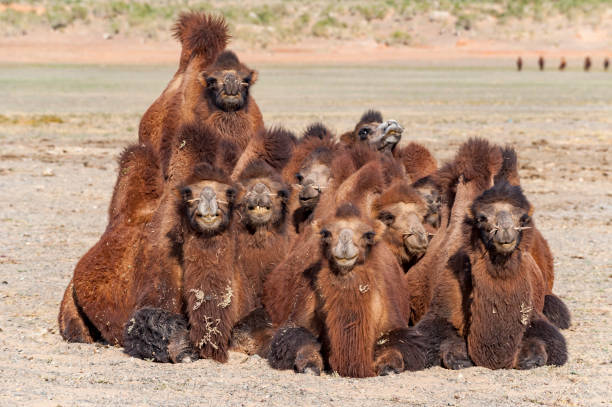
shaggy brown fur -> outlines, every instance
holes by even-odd
[[[239,176],[237,208],[241,221],[230,224],[227,231],[211,236],[191,233],[186,226],[164,230],[178,224],[172,214],[161,208],[159,222],[152,229],[158,231],[150,240],[158,243],[147,262],[159,279],[142,296],[148,300],[142,305],[149,305],[156,298],[164,297],[165,291],[158,288],[179,285],[183,292],[187,314],[191,327],[189,334],[191,343],[199,350],[200,356],[225,362],[231,341],[232,328],[258,306],[263,277],[267,271],[280,261],[283,250],[272,250],[288,245],[286,231],[286,201],[288,192],[279,175],[268,163],[282,167],[288,158],[287,140],[291,141],[291,133],[278,129],[261,133],[253,142],[258,147],[245,153],[253,158]],[[236,160],[236,154],[228,150],[222,138],[214,136],[214,131],[206,126],[200,126],[178,138],[182,146],[174,156],[181,165],[171,165],[176,170],[198,157],[212,159],[216,156],[214,166],[208,165],[204,171],[201,163],[196,167],[195,174],[184,182],[188,185],[205,181],[220,183],[220,187],[234,183],[231,178],[223,174],[223,169],[233,167]],[[233,200],[222,196],[223,192],[214,185],[207,185],[213,189],[220,206],[231,204]],[[180,179],[182,171],[177,170],[172,179]],[[172,209],[173,201],[169,196],[167,208]],[[271,215],[264,223],[260,218]],[[255,336],[260,332],[248,333]],[[177,270],[170,273],[164,270]]]
[[[500,171],[503,161],[501,149],[497,146],[490,143],[487,140],[479,138],[470,138],[468,141],[461,145],[453,160],[447,163],[440,168],[436,175],[436,179],[442,191],[442,200],[450,208],[453,206],[456,187],[461,176],[466,183],[474,180],[476,188],[481,192],[493,185],[493,178]]]
[[[418,337],[403,336],[404,343],[410,340],[410,345],[399,347],[391,346],[376,348],[377,340],[386,333],[407,328],[407,317],[410,307],[401,279],[401,271],[393,255],[384,244],[378,244],[383,228],[368,217],[361,215],[356,205],[344,204],[320,224],[322,258],[314,266],[302,272],[296,290],[291,292],[277,292],[277,295],[289,297],[295,305],[287,320],[275,335],[270,348],[269,360],[272,367],[283,369],[292,367],[300,373],[311,367],[316,373],[324,369],[324,362],[334,371],[343,376],[364,377],[407,369],[415,370],[423,367],[424,358]],[[413,365],[405,367],[404,360],[412,361]]]
[[[156,154],[148,144],[128,147],[122,154],[119,160],[119,172],[109,210],[109,223],[99,242],[86,253],[76,266],[72,280],[67,289],[60,307],[59,322],[60,332],[67,341],[90,342],[100,337],[112,344],[122,343],[123,325],[131,312],[136,296],[134,291],[133,266],[141,241],[143,227],[151,218],[161,193],[162,185]]]
[[[295,145],[295,137],[293,133],[281,127],[272,127],[274,128],[259,131],[249,142],[232,171],[232,179],[237,180],[240,176],[251,163],[257,161],[263,161],[276,170],[281,172],[292,158]]]
[[[416,328],[427,336],[431,346],[432,363],[441,363],[449,368],[459,368],[468,366],[472,363],[490,368],[529,368],[546,364],[564,364],[567,358],[564,339],[542,314],[546,291],[544,277],[529,253],[529,247],[533,241],[531,213],[532,209],[519,187],[502,181],[483,193],[471,206],[471,214],[464,223],[463,231],[465,244],[462,249],[452,256],[447,266],[437,279],[434,297],[429,311]]]
[[[133,311],[145,307],[157,307],[179,315],[183,311],[182,290],[182,270],[183,255],[180,247],[170,236],[180,220],[176,212],[177,184],[163,183],[157,157],[152,147],[140,146],[128,149],[121,157],[119,175],[109,210],[109,226],[99,242],[84,256],[76,267],[73,279],[73,296],[67,295],[60,311],[60,325],[81,326],[85,324],[74,324],[65,311],[81,310],[100,334],[101,338],[111,343],[122,344],[123,328]],[[216,133],[205,126],[186,126],[180,134],[181,146],[175,158],[183,165],[175,165],[176,178],[189,183],[189,178],[202,176],[196,163],[204,157],[213,160],[216,169],[236,161],[236,149],[219,140]],[[88,341],[94,339],[92,335],[80,335]],[[65,334],[66,340],[74,340],[74,335]],[[66,303],[72,298],[75,304]],[[218,149],[225,154],[215,154]]]
[[[161,158],[163,175],[168,178],[168,168],[172,155],[177,152],[175,140],[179,130],[183,125],[191,123],[205,123],[217,130],[222,138],[237,145],[239,150],[243,150],[253,136],[263,128],[263,120],[257,105],[250,95],[249,88],[256,83],[257,73],[240,62],[236,55],[230,51],[223,51],[228,40],[227,28],[223,19],[196,12],[182,15],[175,28],[175,36],[181,40],[182,48],[181,59],[177,73],[166,89],[143,116],[139,130],[139,140],[150,142]]]
[[[395,158],[403,164],[406,174],[411,182],[413,183],[425,177],[435,174],[438,169],[437,162],[429,150],[422,145],[414,142],[411,142],[404,147],[395,149],[393,154]]]
[[[289,212],[294,233],[301,233],[306,223],[312,221],[312,215],[321,197],[329,187],[331,179],[331,167],[332,161],[339,150],[339,146],[333,139],[333,134],[319,122],[309,126],[302,138],[294,150],[291,158],[282,173],[284,181],[295,186],[289,200]]]
[[[561,299],[552,293],[554,282],[554,262],[552,253],[546,240],[538,229],[534,224],[533,235],[533,242],[530,246],[529,251],[542,273],[546,284],[546,303],[544,309],[544,314],[558,327],[562,329],[566,329],[570,326],[571,320],[569,311]],[[516,151],[511,147],[506,147],[502,149],[503,162],[501,169],[495,177],[495,183],[506,181],[515,186],[520,186],[520,178],[518,172],[518,161]]]
[[[427,213],[424,220],[424,224],[428,232],[432,234],[435,234],[441,223],[442,217],[442,193],[440,185],[436,182],[435,175],[431,175],[420,179],[411,185],[421,196],[427,204]]]
[[[196,58],[192,59],[184,73],[180,89],[170,102],[167,119],[163,123],[159,145],[163,171],[166,177],[171,170],[167,169],[172,156],[177,151],[175,141],[178,129],[185,123],[204,123],[215,129],[222,139],[235,144],[240,151],[244,150],[252,137],[263,129],[263,120],[257,105],[249,93],[249,89],[256,81],[257,73],[241,63],[232,51],[224,51],[212,65],[199,65]]]
[[[225,182],[213,181],[213,174],[209,174],[199,179],[207,180],[195,184],[191,183],[183,189],[183,198],[178,210],[183,213],[182,222],[177,230],[171,236],[176,245],[182,245],[183,278],[182,287],[186,310],[190,326],[189,335],[191,344],[199,351],[201,357],[214,359],[220,362],[227,361],[232,329],[235,324],[255,308],[255,299],[252,293],[247,273],[235,265],[236,252],[234,240],[235,231],[232,220],[235,192],[231,187],[231,182],[226,175]],[[199,195],[202,201],[207,186],[216,206],[221,210],[222,224],[209,232],[193,222],[193,216],[189,216],[191,200]],[[213,168],[207,169],[213,173]]]
[[[427,206],[420,194],[405,181],[397,180],[377,198],[373,206],[372,217],[381,221],[386,225],[386,230],[383,236],[384,241],[395,255],[398,262],[406,272],[425,254],[429,241],[429,234],[422,224],[427,214]]]
[[[340,138],[341,143],[349,148],[359,145],[366,145],[373,149],[382,153],[393,153],[400,141],[403,129],[396,120],[390,120],[383,122],[381,112],[370,110],[364,113],[352,132],[345,132]]]
[[[181,13],[173,29],[175,38],[180,41],[182,47],[179,66],[172,79],[160,96],[153,103],[142,117],[139,128],[139,141],[151,143],[155,151],[160,152],[163,125],[167,120],[171,120],[168,115],[173,100],[179,92],[184,78],[184,73],[192,59],[198,59],[200,65],[206,66],[214,62],[226,46],[229,39],[228,28],[223,18],[201,13]]]
[[[235,233],[237,259],[236,263],[238,268],[244,272],[247,277],[256,302],[259,307],[263,289],[263,283],[268,273],[278,265],[284,258],[290,247],[290,236],[288,232],[288,222],[287,203],[290,192],[290,188],[284,183],[279,173],[262,161],[255,161],[250,164],[239,177],[239,182],[242,190],[237,209],[240,215],[240,221],[237,225]]]
[[[442,194],[442,204],[439,211],[439,228],[429,229],[435,235],[429,244],[427,252],[410,270],[406,275],[411,296],[412,307],[411,322],[416,323],[427,313],[436,283],[436,275],[445,267],[447,260],[462,246],[462,223],[469,207],[474,199],[492,185],[494,175],[500,171],[503,160],[500,148],[490,144],[484,139],[470,139],[460,147],[456,155],[452,161],[446,164],[426,183],[418,182],[414,184],[425,193],[432,188],[425,187],[428,183],[437,187]],[[435,198],[429,200],[435,202]]]
[[[281,326],[271,343],[269,360],[274,368],[293,368],[300,372],[310,369],[320,373],[325,364],[343,376],[362,377],[422,367],[423,360],[418,341],[407,333],[396,333],[411,344],[401,348],[396,340],[393,346],[375,348],[376,339],[387,332],[406,328],[410,306],[402,286],[401,271],[394,257],[385,244],[379,243],[385,226],[367,216],[376,195],[380,193],[384,184],[383,167],[378,160],[368,162],[355,173],[340,175],[345,180],[330,197],[325,198],[327,203],[317,208],[313,225],[306,230],[283,263],[269,276],[264,289],[264,303],[273,321]],[[353,200],[354,204],[346,204],[347,200]],[[343,246],[346,254],[339,253]]]
[[[383,118],[380,112],[371,109],[363,113],[360,119],[353,130],[342,134],[340,138],[341,142],[347,145],[351,145],[359,143],[361,141],[367,140],[367,135],[371,133],[374,129],[377,126],[383,122]]]

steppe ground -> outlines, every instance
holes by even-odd
[[[544,367],[529,371],[492,371],[475,367],[460,372],[434,368],[425,371],[368,379],[349,379],[326,375],[315,377],[271,370],[262,359],[234,353],[225,366],[206,360],[184,365],[161,365],[131,358],[115,347],[65,343],[59,335],[56,318],[61,297],[79,258],[99,239],[107,222],[106,211],[116,173],[116,157],[123,147],[136,140],[139,117],[165,86],[174,67],[40,66],[2,65],[0,73],[0,405],[57,406],[110,405],[167,406],[220,405],[456,406],[513,406],[520,405],[583,406],[612,405],[612,90],[612,73],[513,71],[510,66],[483,69],[412,68],[399,65],[389,66],[278,67],[262,65],[254,93],[268,124],[282,124],[299,132],[312,120],[321,120],[339,132],[351,127],[365,109],[375,107],[405,125],[405,139],[425,143],[440,161],[450,158],[458,145],[472,135],[517,147],[524,187],[536,210],[536,220],[555,253],[556,278],[555,289],[573,311],[573,326],[565,332],[571,358],[563,368]]]

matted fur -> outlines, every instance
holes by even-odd
[[[357,127],[365,123],[382,123],[383,119],[381,112],[376,110],[370,109],[363,113],[361,117],[357,126]]]
[[[304,131],[302,139],[306,140],[314,138],[321,140],[331,140],[334,138],[334,134],[321,122],[316,122],[308,125],[305,131]]]
[[[427,148],[420,144],[411,141],[409,144],[401,148],[396,148],[393,153],[394,157],[403,164],[405,171],[411,182],[415,182],[425,177],[435,174],[438,168],[436,160]]]
[[[549,294],[552,294],[554,282],[554,261],[552,252],[546,240],[540,231],[534,226],[534,241],[530,248],[530,253],[543,273],[546,281]],[[501,150],[503,160],[501,168],[494,178],[496,183],[508,182],[510,185],[520,186],[520,178],[518,172],[518,160],[516,152],[513,147],[507,146]]]
[[[175,115],[179,114],[180,110],[176,105],[176,98],[182,94],[185,80],[185,76],[192,77],[194,75],[184,75],[192,60],[197,60],[198,66],[205,66],[213,63],[226,46],[229,39],[228,29],[223,17],[194,12],[180,14],[173,28],[174,37],[181,42],[181,52],[178,69],[162,93],[145,112],[139,124],[139,142],[149,142],[156,152],[160,153],[164,127],[169,127],[175,130],[180,126]],[[174,125],[168,126],[168,122]]]
[[[192,56],[203,56],[207,63],[212,63],[226,46],[230,38],[227,25],[223,17],[211,15],[205,13],[191,12],[185,12],[180,14],[175,24],[172,29],[173,35],[181,44],[182,48],[179,66],[179,71],[184,70]]]
[[[162,193],[162,181],[155,152],[150,145],[135,145],[128,148],[121,154],[119,172],[109,210],[109,224],[100,239],[79,261],[60,307],[59,320],[60,332],[67,341],[83,341],[90,342],[100,337],[109,343],[122,344],[123,326],[133,309],[133,305],[136,300],[136,292],[132,291],[135,278],[133,266],[139,252],[143,230],[151,219]]]
[[[234,235],[237,253],[241,253],[236,260],[237,267],[243,271],[248,279],[256,304],[260,305],[264,282],[267,275],[277,266],[281,263],[290,248],[291,238],[288,228],[288,211],[287,207],[290,187],[284,183],[279,172],[262,160],[258,160],[250,163],[240,175],[239,180],[244,190],[251,180],[257,180],[267,185],[270,189],[271,194],[270,198],[272,215],[268,223],[259,225],[254,225],[250,223],[247,211],[245,197],[239,200],[238,209],[241,221],[237,223]]]
[[[198,354],[193,350],[188,341],[188,322],[184,315],[171,313],[162,309],[150,308],[142,308],[135,312],[125,326],[124,339],[124,351],[130,356],[162,363],[175,362],[180,362],[187,358],[191,361],[198,359]]]
[[[557,364],[556,360],[566,360],[566,349],[557,345],[558,341],[546,337],[538,337],[543,345],[534,347],[527,334],[532,324],[547,324],[547,329],[538,329],[544,333],[555,329],[542,314],[546,291],[544,277],[528,250],[533,241],[533,232],[529,219],[524,226],[529,228],[522,230],[517,248],[510,254],[504,257],[490,251],[481,239],[479,230],[474,221],[467,218],[463,226],[464,247],[452,257],[445,268],[437,277],[435,290],[429,312],[424,321],[438,320],[443,324],[450,323],[455,331],[442,330],[425,322],[416,327],[429,338],[434,353],[444,351],[445,340],[457,341],[457,335],[467,343],[467,355],[476,365],[491,368],[517,368],[534,363],[548,353],[548,359],[541,363]],[[488,190],[475,200],[471,211],[476,214],[478,206],[487,203],[506,202],[529,211],[530,207],[520,188],[503,182]],[[458,352],[453,358],[466,358],[461,349],[453,347],[449,353]],[[449,355],[440,355],[440,359],[449,358]],[[555,342],[550,346],[546,346],[546,341]]]
[[[294,279],[286,279],[292,282],[281,291],[279,286],[275,291],[284,301],[275,301],[292,305],[285,321],[279,332],[284,332],[293,326],[311,333],[322,346],[321,354],[332,370],[338,372],[341,376],[358,377],[372,376],[385,369],[379,365],[385,357],[375,360],[374,348],[380,333],[406,328],[410,307],[401,278],[402,273],[393,256],[383,244],[375,244],[370,250],[365,262],[354,267],[349,278],[343,278],[336,275],[325,257],[321,257],[321,262],[293,274]],[[300,345],[279,345],[275,339],[270,348],[272,366],[278,368],[296,367]],[[346,205],[340,214],[345,219],[354,219],[356,205]],[[419,369],[414,363],[411,367],[403,367],[402,355],[408,353],[397,350],[402,368]],[[317,352],[308,352],[315,362],[319,356]],[[408,360],[422,361],[424,357],[407,357]],[[303,240],[306,246],[317,237]],[[313,346],[308,340],[306,346]]]
[[[291,158],[294,146],[294,134],[282,127],[272,127],[274,128],[259,131],[249,142],[235,166],[232,173],[232,178],[237,180],[240,175],[252,162],[258,161],[263,161],[277,171],[281,171],[287,164]]]
[[[501,149],[497,146],[490,143],[486,140],[481,138],[470,138],[468,141],[461,145],[453,160],[440,168],[435,176],[442,189],[444,199],[451,207],[454,202],[455,188],[461,176],[467,182],[474,181],[474,184],[481,193],[493,185],[493,178],[500,170],[502,163],[502,158]]]
[[[225,25],[222,20],[202,14],[194,13],[179,21],[179,36],[185,41],[179,69],[166,89],[147,111],[142,118],[139,129],[139,140],[150,142],[161,157],[171,157],[176,151],[174,141],[181,127],[185,124],[197,122],[206,123],[218,131],[222,139],[230,141],[237,145],[240,151],[244,150],[249,141],[263,126],[263,119],[258,107],[249,92],[250,87],[255,84],[257,73],[239,61],[235,54],[230,51],[223,52],[226,40],[221,49],[202,48],[209,35],[217,39],[210,44],[211,47],[219,45],[219,39],[223,36],[218,32],[208,32],[206,26],[197,26],[197,21],[208,21],[216,30]],[[221,108],[215,101],[218,94],[211,90],[206,80],[209,75],[218,75],[219,83],[223,83],[227,71],[233,71],[246,86],[241,85],[242,103],[237,109]]]

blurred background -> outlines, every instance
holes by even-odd
[[[558,66],[560,57],[566,57],[569,68],[580,67],[585,56],[591,55],[594,67],[601,68],[603,57],[610,56],[612,45],[612,5],[609,0],[394,0],[344,1],[316,0],[306,2],[294,0],[212,0],[208,1],[174,0],[145,1],[139,0],[65,0],[19,1],[1,0],[0,5],[0,62],[53,62],[174,63],[177,45],[171,38],[170,28],[179,12],[190,9],[212,11],[223,14],[228,22],[234,37],[231,47],[247,54],[252,61],[289,62],[293,61],[322,63],[339,62],[410,61],[415,64],[433,65],[447,62],[469,64],[476,60],[489,65],[497,61],[543,55],[550,58],[549,67]],[[525,66],[536,66],[534,59],[525,59]]]

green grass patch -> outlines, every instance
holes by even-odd
[[[24,116],[20,115],[12,116],[0,115],[0,125],[10,125],[27,126],[36,127],[54,123],[64,123],[64,120],[60,117],[56,115],[51,115],[46,114],[42,115],[32,115]]]

